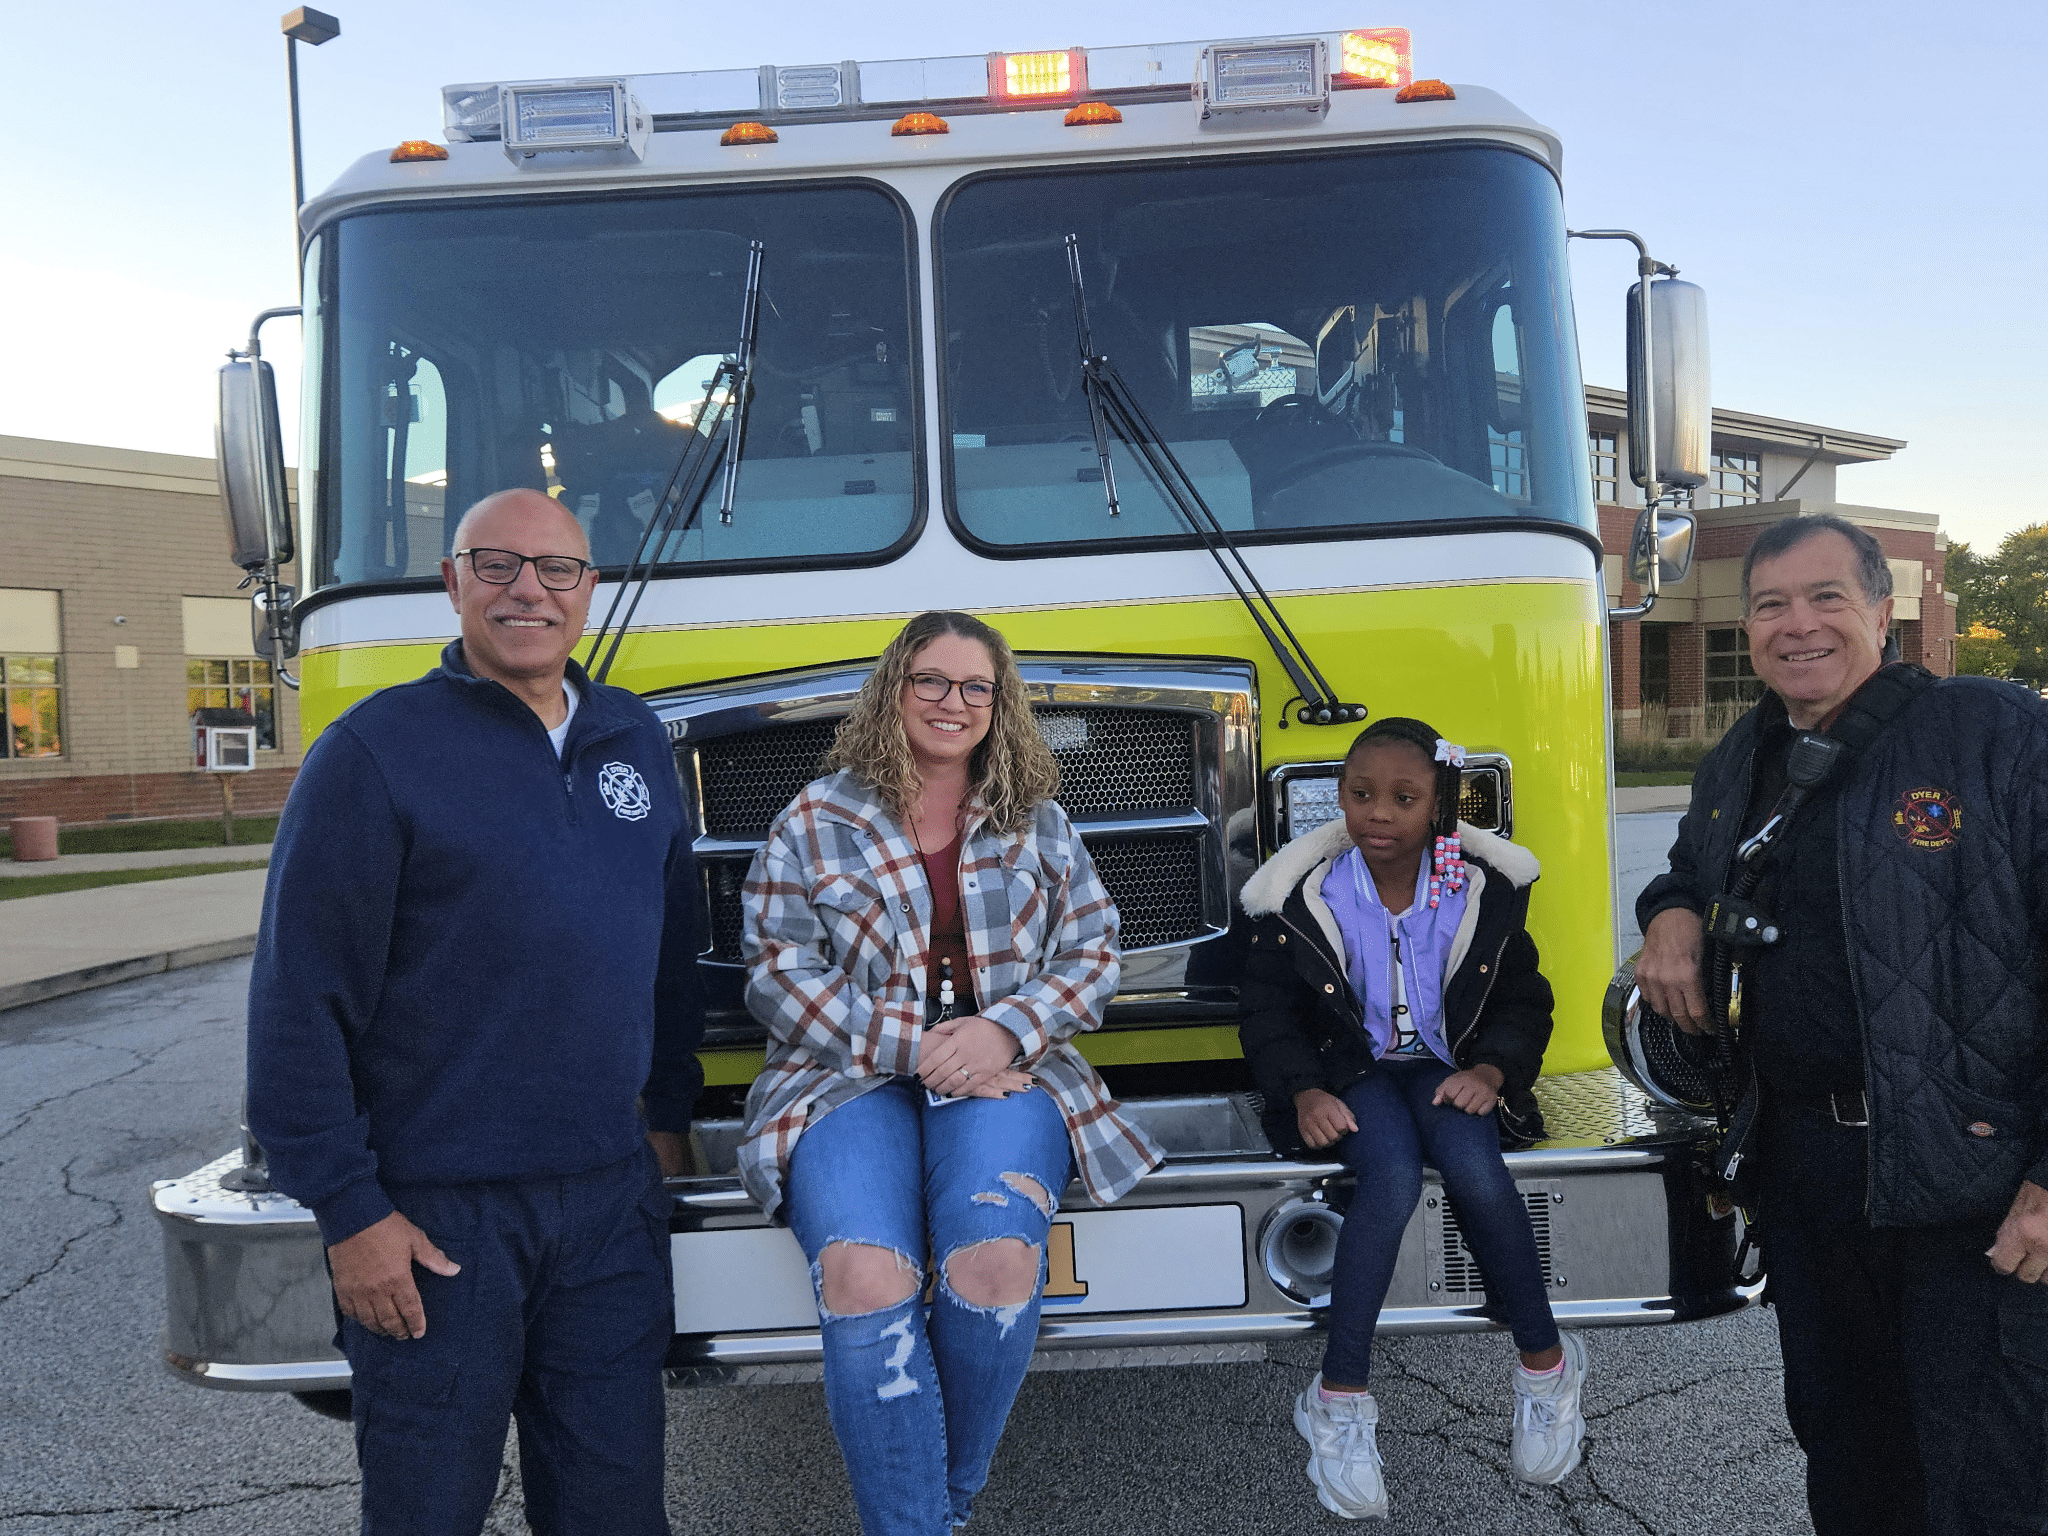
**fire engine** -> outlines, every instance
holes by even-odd
[[[444,139],[369,153],[301,209],[303,288],[299,315],[304,357],[296,500],[289,496],[273,381],[255,332],[222,371],[219,454],[235,560],[256,578],[260,644],[298,684],[309,736],[366,693],[429,670],[454,624],[438,571],[461,511],[490,491],[529,485],[573,508],[602,568],[593,656],[666,721],[703,871],[706,1080],[692,1174],[674,1180],[675,1384],[801,1380],[818,1372],[817,1313],[799,1248],[751,1203],[732,1172],[740,1101],[762,1058],[762,1032],[741,1004],[740,882],[773,817],[812,776],[871,661],[910,614],[938,605],[980,612],[1014,645],[1072,817],[1122,914],[1122,990],[1082,1048],[1170,1157],[1118,1206],[1060,1213],[1038,1357],[1045,1368],[1245,1359],[1319,1324],[1349,1185],[1339,1164],[1277,1157],[1263,1134],[1236,1039],[1242,881],[1275,849],[1336,814],[1337,764],[1366,715],[1420,714],[1467,747],[1462,818],[1530,847],[1544,865],[1529,919],[1559,1006],[1541,1090],[1549,1137],[1511,1154],[1561,1322],[1576,1327],[1694,1320],[1746,1305],[1738,1218],[1699,1171],[1706,1125],[1602,1034],[1615,931],[1607,633],[1625,567],[1651,600],[1689,558],[1688,488],[1704,479],[1706,399],[1702,300],[1642,247],[1631,301],[1631,461],[1646,504],[1630,559],[1607,565],[1596,527],[1555,136],[1489,89],[1413,78],[1409,33],[1389,28],[1301,36],[447,86]],[[248,1137],[224,1157],[152,1192],[167,1246],[169,1368],[195,1384],[319,1395],[348,1386],[313,1218],[274,1189]],[[1431,1181],[1409,1226],[1381,1328],[1420,1332],[1498,1327],[1454,1211]]]

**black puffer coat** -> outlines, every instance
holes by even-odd
[[[2024,1179],[2048,1188],[2048,790],[2048,703],[2025,689],[1986,678],[1952,678],[1927,688],[1839,773],[1846,774],[1837,799],[1839,866],[1849,963],[1863,1043],[1870,1122],[1866,1215],[1876,1225],[1919,1227],[2002,1213]],[[1641,926],[1671,906],[1701,911],[1726,885],[1755,780],[1755,744],[1765,726],[1784,717],[1784,704],[1768,693],[1702,762],[1666,873],[1647,886],[1636,904]]]
[[[1302,1147],[1292,1097],[1311,1086],[1339,1094],[1374,1066],[1373,1048],[1361,1006],[1347,980],[1343,936],[1320,891],[1334,860],[1353,845],[1340,819],[1288,843],[1245,884],[1239,902],[1254,922],[1241,995],[1241,1045],[1266,1106],[1266,1132],[1276,1149],[1292,1152]],[[1526,849],[1461,823],[1459,831],[1470,874],[1466,912],[1451,950],[1444,999],[1445,1039],[1459,1068],[1491,1063],[1504,1077],[1499,1121],[1504,1143],[1526,1142],[1542,1135],[1541,1116],[1532,1091],[1551,1032],[1553,996],[1525,927],[1530,891],[1540,865]]]

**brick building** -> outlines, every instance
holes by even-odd
[[[1898,440],[1718,409],[1713,412],[1711,483],[1694,492],[1693,512],[1700,522],[1694,564],[1686,582],[1666,587],[1649,617],[1609,628],[1613,709],[1627,737],[1717,735],[1761,693],[1741,627],[1740,570],[1742,554],[1761,527],[1787,516],[1833,513],[1873,533],[1885,551],[1894,578],[1894,635],[1904,657],[1944,676],[1953,672],[1956,600],[1945,584],[1946,537],[1935,514],[1849,504],[1837,500],[1837,471],[1845,466],[1884,460],[1907,445]],[[1626,549],[1642,498],[1628,479],[1625,398],[1617,389],[1588,388],[1590,447],[1610,601],[1634,605],[1641,594],[1625,577]]]
[[[260,718],[259,766],[235,781],[236,811],[261,812],[280,808],[300,755],[296,699],[252,648],[249,600],[228,557],[212,459],[0,436],[0,816],[55,815],[66,824],[216,814],[220,791],[209,775],[194,771],[190,711],[201,706],[248,708]]]

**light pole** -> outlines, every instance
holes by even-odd
[[[281,29],[287,40],[290,123],[294,181],[293,240],[295,256],[299,246],[298,213],[305,200],[302,156],[296,47],[302,41],[314,46],[324,44],[340,34],[341,27],[337,18],[310,7],[300,7],[281,17]]]

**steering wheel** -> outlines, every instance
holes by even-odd
[[[1312,423],[1318,426],[1340,424],[1339,418],[1321,405],[1313,395],[1294,393],[1281,396],[1259,409],[1247,425],[1252,430]]]
[[[1399,443],[1357,441],[1316,452],[1294,462],[1275,472],[1263,488],[1263,499],[1267,500],[1300,482],[1341,466],[1364,459],[1396,458],[1413,459],[1440,466],[1441,461],[1425,450]]]

